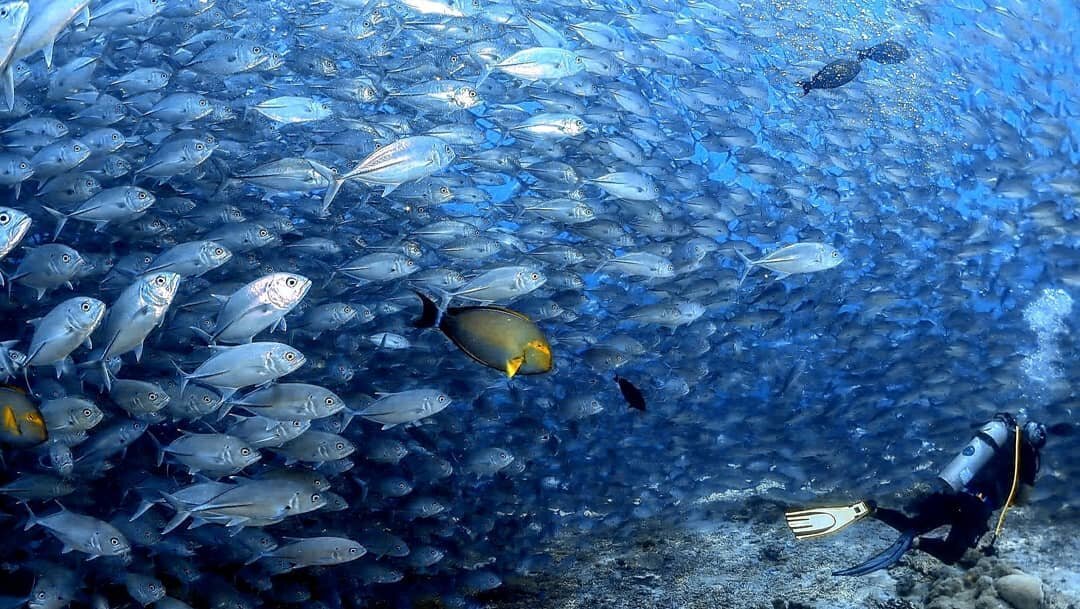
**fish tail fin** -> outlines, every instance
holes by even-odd
[[[40,523],[39,519],[29,506],[29,502],[24,502],[23,504],[28,513],[28,519],[26,523],[23,528],[24,531],[28,530],[34,526]]]
[[[150,437],[155,447],[156,453],[156,463],[157,467],[160,467],[164,461],[165,455],[165,448],[157,438],[152,434],[148,432],[145,434]]]
[[[746,266],[746,268],[742,274],[737,289],[741,288],[745,280],[748,276],[755,266],[755,262],[751,260],[737,248],[734,250]]]
[[[338,177],[334,177],[330,185],[328,186],[323,199],[323,205],[319,215],[325,216],[328,215],[330,206],[340,190],[345,181],[343,178]]]
[[[10,63],[5,69],[2,76],[2,83],[6,108],[9,112],[14,109],[15,96],[14,72],[13,67]]]
[[[180,376],[179,387],[179,391],[178,398],[182,398],[189,380],[189,376],[175,361],[170,358],[170,362],[173,366],[178,372]]]
[[[420,299],[422,303],[423,309],[420,317],[413,322],[413,327],[418,328],[428,328],[435,327],[439,322],[441,315],[439,307],[434,300],[417,290],[412,290]]]
[[[189,329],[202,339],[209,345],[214,345],[216,340],[214,336],[198,327],[194,326],[190,326]]]
[[[43,209],[57,220],[57,225],[54,234],[53,239],[54,243],[69,219],[68,215],[64,213],[44,205],[41,205]]]
[[[162,530],[162,536],[175,529],[191,516],[191,511],[187,510],[183,502],[179,500],[167,493],[162,492],[164,499],[176,510],[176,514],[165,526]]]
[[[106,360],[103,358],[97,361],[100,366],[106,392],[111,392],[112,373],[109,368]]]
[[[492,70],[491,66],[485,65],[482,69],[481,73],[474,86],[474,88],[479,89],[481,86],[487,79],[490,75]]]

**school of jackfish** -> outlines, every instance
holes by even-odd
[[[948,441],[981,415],[1019,406],[1038,419],[1070,420],[1077,406],[1076,316],[1034,340],[1023,309],[1045,289],[1080,289],[1075,57],[1059,24],[1077,16],[1065,3],[971,2],[949,36],[934,33],[943,20],[936,3],[904,2],[880,15],[854,4],[824,33],[802,25],[837,18],[813,7],[718,0],[549,1],[475,0],[5,0],[0,6],[0,276],[8,293],[0,298],[0,437],[5,465],[0,483],[9,538],[0,546],[1,594],[33,609],[136,604],[160,609],[409,606],[431,599],[462,608],[551,563],[543,542],[558,534],[609,527],[686,508],[719,491],[801,502],[835,489],[900,489],[919,468],[955,449]],[[1047,456],[1039,500],[1049,510],[1077,516],[1078,451]],[[951,53],[953,38],[987,44],[1015,59],[1007,72],[980,56]],[[1036,384],[1024,370],[1025,356],[1045,343],[1052,352]]]

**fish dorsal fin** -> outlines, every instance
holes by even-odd
[[[508,308],[491,305],[482,305],[482,306],[455,308],[447,312],[462,312],[482,310],[500,312],[525,321],[532,323],[532,320],[526,315],[520,312]]]

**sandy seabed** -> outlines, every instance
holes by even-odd
[[[830,576],[833,570],[858,564],[891,544],[897,533],[874,520],[862,521],[830,538],[796,542],[784,524],[780,506],[762,504],[731,513],[704,513],[673,522],[646,521],[608,533],[566,536],[548,548],[555,561],[541,571],[505,579],[504,586],[482,599],[487,606],[499,609],[646,609],[915,609],[1080,609],[1080,522],[1047,522],[1021,510],[1011,512],[994,557],[972,550],[958,566],[948,566],[914,550],[896,567],[859,578]],[[1021,607],[1002,598],[1002,578],[1019,572],[1041,580],[1042,603]]]

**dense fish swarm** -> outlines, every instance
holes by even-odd
[[[1052,423],[1076,421],[1077,315],[1070,305],[1080,286],[1077,109],[1077,8],[1069,2],[937,3],[739,3],[729,0],[564,1],[456,0],[8,0],[0,2],[0,243],[3,393],[3,594],[34,609],[135,604],[161,609],[410,606],[432,600],[462,608],[549,564],[544,542],[556,535],[618,526],[727,493],[786,501],[894,493],[930,476],[970,434],[971,425],[1005,409]],[[1047,513],[1076,518],[1080,448],[1051,442],[1036,500]]]

